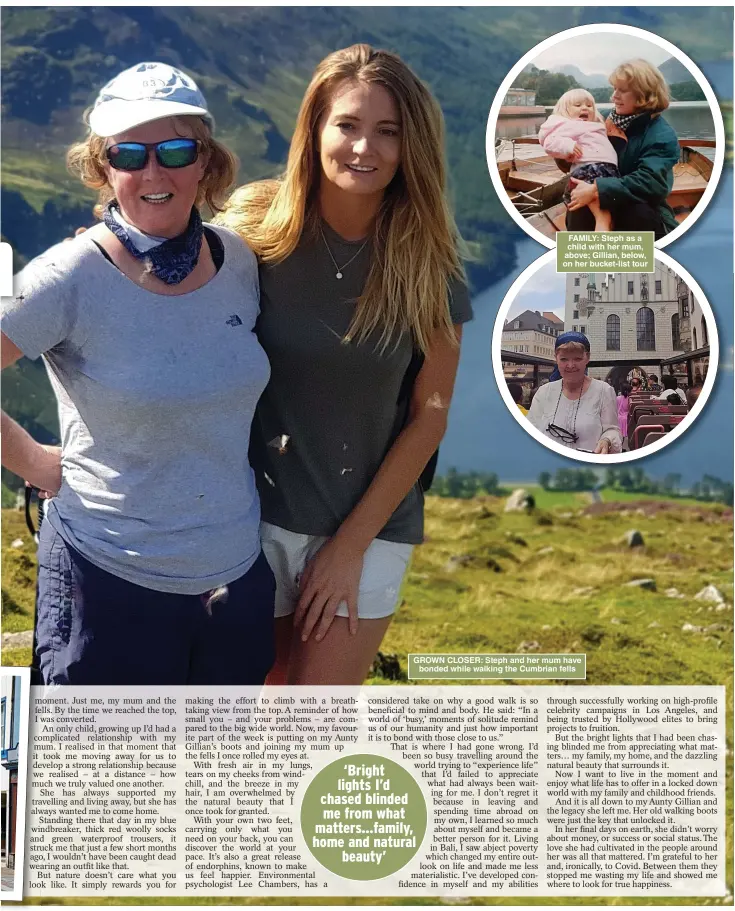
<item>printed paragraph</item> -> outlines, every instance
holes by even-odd
[[[724,869],[724,690],[714,687],[493,686],[447,687],[297,688],[187,689],[33,689],[30,737],[32,756],[28,818],[27,888],[31,895],[181,895],[444,896],[557,894],[718,896],[726,893]]]

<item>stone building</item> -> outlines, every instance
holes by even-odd
[[[686,283],[680,277],[677,282],[677,290],[679,321],[679,341],[682,350],[687,351],[697,350],[709,345],[709,336],[703,311],[697,303],[693,293]]]
[[[536,106],[535,95],[535,91],[518,87],[512,87],[505,95],[503,102],[503,107],[532,107]]]
[[[502,334],[502,349],[509,351],[554,359],[554,345],[556,338],[564,329],[564,324],[556,317],[552,320],[538,311],[527,310],[505,322]]]
[[[706,330],[701,309],[695,302],[691,291],[669,267],[657,262],[653,274],[629,273],[575,273],[566,276],[565,321],[566,329],[583,332],[590,339],[592,360],[617,361],[633,361],[638,357],[646,360],[667,358],[691,349],[696,327],[698,344],[705,344]],[[592,375],[603,379],[609,371],[604,366],[590,369]],[[694,321],[691,316],[693,309],[698,315]],[[645,372],[659,372],[649,366]]]

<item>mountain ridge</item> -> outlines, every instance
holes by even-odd
[[[488,110],[502,79],[523,54],[544,39],[564,29],[593,22],[620,22],[651,30],[684,49],[695,61],[723,61],[731,51],[732,10],[718,7],[698,10],[698,29],[691,29],[691,11],[683,8],[579,7],[466,8],[254,7],[3,7],[0,11],[3,94],[2,146],[2,188],[3,236],[19,253],[19,265],[90,221],[95,196],[65,171],[64,152],[82,134],[81,117],[101,86],[115,73],[143,59],[164,59],[192,73],[202,87],[218,121],[218,137],[232,145],[242,159],[239,182],[276,174],[282,167],[298,106],[314,65],[329,52],[361,40],[398,52],[435,93],[446,116],[450,190],[460,229],[475,257],[468,270],[475,293],[487,288],[517,269],[517,242],[525,236],[503,209],[488,177],[485,153],[485,132]],[[54,400],[41,365],[22,362],[10,370],[2,398],[11,414],[36,433],[57,434]]]

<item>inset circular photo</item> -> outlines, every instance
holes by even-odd
[[[496,190],[509,214],[531,237],[553,248],[557,231],[653,231],[660,249],[689,229],[705,209],[721,175],[726,150],[723,117],[714,92],[698,67],[674,45],[644,30],[622,25],[596,24],[569,29],[537,45],[516,64],[501,85],[489,113],[486,147],[489,171]]]
[[[702,409],[713,387],[718,363],[718,334],[712,311],[699,286],[681,266],[664,253],[656,251],[654,273],[556,273],[555,251],[551,251],[529,266],[512,285],[499,310],[492,341],[493,368],[500,393],[513,416],[528,433],[550,450],[577,460],[606,465],[631,461],[660,450],[686,432]]]

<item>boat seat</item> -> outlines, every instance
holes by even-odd
[[[661,435],[664,435],[666,431],[665,427],[661,423],[657,424],[640,424],[636,427],[631,440],[631,449],[639,449],[643,444],[645,437],[655,432],[660,432]]]
[[[663,438],[666,434],[662,432],[658,431],[654,431],[646,434],[642,444],[643,447],[647,446],[659,439]]]

